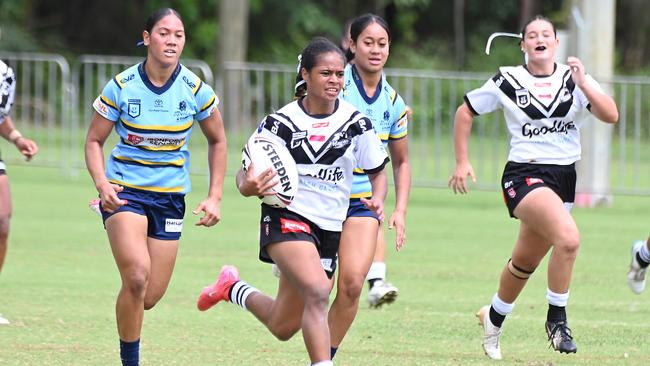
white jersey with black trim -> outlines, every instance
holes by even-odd
[[[286,209],[303,216],[324,230],[341,231],[343,222],[346,217],[353,177],[353,168],[358,167],[369,173],[375,173],[381,171],[389,160],[383,145],[370,120],[349,103],[339,99],[336,103],[335,112],[327,115],[310,115],[304,110],[301,99],[288,104],[264,118],[251,139],[261,135],[286,146],[296,163],[299,177],[298,190],[292,203]]]
[[[525,66],[501,67],[498,73],[481,87],[471,91],[465,95],[465,102],[475,115],[482,115],[502,108],[511,137],[508,161],[523,163],[531,163],[565,165],[571,164],[580,159],[581,155],[580,134],[580,122],[575,120],[577,113],[590,107],[589,101],[572,79],[569,66],[556,63],[554,72],[547,76],[536,76],[531,74]],[[591,76],[586,75],[587,82],[599,92],[603,92],[598,83]]]
[[[4,121],[5,117],[9,115],[14,100],[15,86],[15,77],[12,68],[7,65],[2,61],[0,59],[0,124]]]

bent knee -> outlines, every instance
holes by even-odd
[[[337,297],[341,296],[346,300],[356,302],[359,298],[363,289],[364,278],[359,279],[349,280],[345,280],[341,281],[339,278],[339,284],[337,288]]]
[[[560,236],[557,240],[555,245],[556,249],[560,250],[568,254],[574,255],[578,252],[580,245],[580,236],[578,232],[568,232]]]
[[[128,292],[131,296],[139,298],[144,298],[147,289],[148,281],[148,273],[143,270],[139,271],[133,271],[124,276],[123,277],[123,289]],[[156,300],[151,306],[155,305]]]
[[[330,288],[328,283],[324,283],[323,285],[315,286],[311,288],[305,290],[304,295],[304,302],[306,308],[314,306],[318,307],[327,308],[329,301]]]
[[[291,339],[300,329],[300,324],[296,327],[291,327],[284,325],[276,327],[270,328],[269,329],[271,332],[278,340],[283,341],[287,341]]]

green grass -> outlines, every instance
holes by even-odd
[[[99,218],[86,208],[87,200],[96,195],[88,177],[75,181],[64,180],[57,169],[14,166],[9,168],[14,204],[14,212],[8,257],[0,277],[0,310],[13,324],[0,327],[0,365],[115,365],[119,363],[117,334],[114,317],[114,300],[119,287],[119,277]],[[517,222],[509,218],[499,193],[473,190],[468,196],[455,196],[447,190],[414,188],[409,206],[407,247],[399,253],[389,250],[389,279],[401,289],[395,304],[379,310],[367,309],[364,290],[360,312],[335,360],[337,365],[494,365],[483,354],[480,344],[481,333],[473,313],[488,302],[496,289],[499,272],[509,257],[517,232]],[[582,247],[576,264],[568,314],[580,350],[574,355],[561,355],[549,350],[544,330],[546,274],[545,263],[538,269],[518,301],[513,315],[506,321],[502,341],[504,360],[498,365],[650,365],[650,293],[634,296],[625,283],[631,241],[648,236],[648,210],[650,197],[615,196],[612,207],[574,210],[582,235]],[[308,360],[300,334],[285,344],[274,339],[251,315],[230,304],[220,304],[204,314],[195,310],[195,300],[201,287],[213,280],[221,263],[238,264],[242,277],[267,293],[274,294],[277,284],[268,267],[257,260],[258,201],[236,195],[232,177],[228,177],[222,207],[223,221],[210,229],[194,227],[195,218],[189,212],[181,244],[177,265],[167,294],[153,310],[146,312],[141,351],[143,365],[306,365]],[[188,212],[202,199],[206,188],[205,176],[194,177],[195,191],[187,197]]]

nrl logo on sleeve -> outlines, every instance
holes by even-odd
[[[140,115],[141,111],[141,103],[140,99],[129,99],[128,102],[128,115],[133,118],[137,118]]]
[[[515,91],[516,95],[516,103],[518,107],[523,108],[527,107],[530,103],[530,94],[528,90],[526,89],[518,89]]]

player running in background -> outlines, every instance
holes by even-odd
[[[511,258],[501,273],[498,291],[492,298],[491,306],[484,306],[477,315],[484,329],[483,349],[490,358],[501,359],[500,339],[504,318],[512,312],[515,301],[529,278],[547,253],[551,250],[547,273],[548,285],[546,294],[548,309],[545,327],[551,345],[557,351],[565,353],[576,352],[577,348],[569,329],[565,307],[569,299],[569,287],[580,242],[579,231],[570,212],[574,200],[576,179],[575,162],[580,159],[580,124],[575,115],[586,107],[594,116],[607,123],[615,123],[619,117],[616,104],[585,71],[583,64],[576,57],[569,57],[566,65],[554,62],[558,41],[554,25],[544,17],[536,16],[525,24],[522,33],[521,48],[528,56],[528,64],[514,67],[501,67],[498,73],[481,87],[466,94],[465,101],[456,111],[454,135],[456,158],[456,168],[448,183],[455,193],[466,194],[468,189],[466,179],[469,175],[475,181],[475,175],[468,156],[468,141],[474,116],[503,109],[509,132],[511,148],[502,178],[503,194],[510,216],[520,220],[520,230]]]
[[[640,294],[645,290],[646,280],[646,274],[650,260],[650,236],[647,241],[639,240],[634,243],[633,244],[631,252],[631,259],[630,268],[627,277],[629,287],[635,294]]]
[[[139,365],[139,342],[145,309],[150,309],[161,299],[169,284],[176,259],[185,210],[185,196],[190,190],[188,141],[196,120],[207,140],[210,179],[208,196],[194,209],[193,214],[205,213],[195,225],[213,226],[221,219],[220,204],[226,160],[226,139],[220,114],[217,108],[218,99],[210,86],[206,84],[179,62],[185,42],[185,29],[180,15],[174,9],[164,8],[156,11],[148,18],[143,35],[143,44],[148,47],[146,60],[127,69],[109,81],[93,105],[95,109],[86,139],[86,164],[100,197],[100,208],[111,247],[122,281],[116,304],[117,327],[120,340],[120,353],[123,365]],[[120,139],[104,165],[103,145],[114,128]]]
[[[10,113],[13,102],[16,82],[13,70],[2,61],[0,59],[0,136],[15,145],[15,146],[28,162],[38,153],[38,145],[33,141],[25,137],[15,128]],[[1,271],[7,251],[8,239],[12,209],[12,204],[8,177],[6,173],[6,166],[0,157],[0,271]],[[11,323],[0,314],[0,325],[5,325]]]
[[[388,83],[382,71],[388,57],[391,37],[387,23],[379,15],[365,14],[357,18],[351,23],[348,59],[354,61],[346,65],[344,87],[340,98],[349,102],[369,117],[384,145],[388,147],[392,163],[396,197],[395,208],[388,222],[389,229],[396,228],[396,249],[400,250],[404,244],[406,235],[406,213],[410,188],[411,171],[408,158],[407,115],[405,103],[399,95]],[[377,307],[393,301],[397,295],[397,288],[385,281],[386,272],[385,255],[385,237],[380,220],[362,204],[361,199],[372,197],[367,174],[356,168],[347,217],[344,224],[339,251],[339,270],[336,296],[331,307],[329,319],[332,338],[332,354],[334,355],[357,314],[359,300],[365,278],[369,281],[368,301],[371,307]]]
[[[295,160],[299,176],[298,191],[292,203],[281,210],[262,203],[260,225],[260,260],[278,265],[281,273],[275,299],[263,294],[240,279],[237,270],[231,266],[223,266],[217,282],[202,291],[197,305],[200,310],[205,310],[222,300],[230,301],[253,313],[279,340],[289,340],[297,331],[302,330],[304,340],[312,365],[332,365],[330,350],[330,333],[327,321],[329,293],[335,269],[340,236],[347,209],[355,164],[368,174],[374,198],[361,201],[378,217],[383,217],[383,202],[386,192],[386,177],[383,170],[388,158],[371,122],[352,105],[337,98],[343,86],[345,58],[340,49],[330,41],[323,38],[314,38],[302,52],[299,71],[306,84],[307,94],[266,117],[252,137],[261,136],[287,148]],[[255,177],[250,166],[246,172],[240,170],[237,176],[237,186],[243,196],[257,196],[270,193],[269,189],[275,184],[275,173],[270,168]]]

